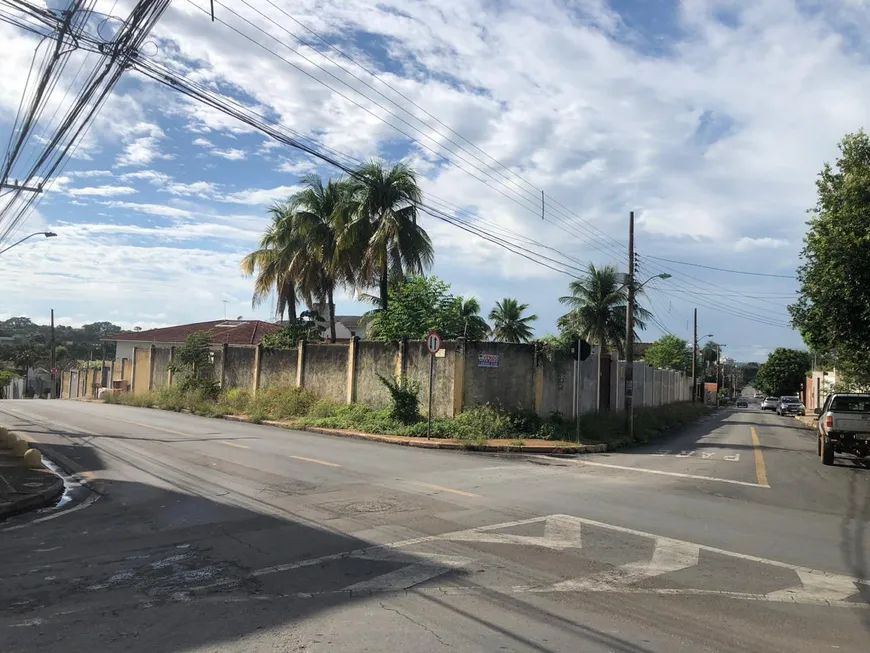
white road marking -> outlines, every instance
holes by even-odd
[[[778,600],[791,601],[799,603],[816,602],[822,602],[826,603],[842,601],[859,592],[855,579],[844,576],[801,570],[795,570],[801,582],[801,588],[789,588],[767,594],[768,600]]]
[[[677,458],[685,458],[693,456],[697,452],[688,450],[684,450],[677,454],[676,455]]]
[[[566,461],[574,464],[623,470],[628,471],[681,478],[724,483],[743,486],[770,489],[770,485],[750,482],[691,474],[658,470],[590,461],[590,460],[570,459]]]
[[[740,460],[740,454],[738,453],[737,453],[729,455],[725,455],[724,458],[727,461],[731,461],[736,462]],[[766,485],[765,487],[770,487]]]
[[[415,562],[394,571],[346,587],[341,591],[350,592],[384,592],[405,590],[419,584],[437,577],[454,569],[462,568],[472,562],[472,558],[427,554],[418,555],[414,554]],[[396,555],[396,552],[378,551],[370,554],[358,555],[353,558],[364,560],[391,561],[402,561],[403,556]]]
[[[497,533],[476,529],[455,533],[445,538],[454,541],[512,544],[541,547],[556,550],[562,550],[570,548],[581,548],[582,544],[580,525],[573,521],[564,519],[560,516],[544,517],[545,531],[543,536],[531,536]]]
[[[701,452],[701,455],[702,459],[708,459],[714,457],[715,453],[713,452],[708,452],[704,451],[706,452]]]
[[[672,450],[666,449],[656,451],[653,455],[656,456],[666,456],[670,454]]]

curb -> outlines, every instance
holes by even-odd
[[[55,478],[54,482],[48,487],[37,493],[28,495],[4,504],[0,505],[0,522],[12,516],[53,505],[63,493],[64,489],[64,480],[47,469],[47,473],[52,474]]]
[[[504,453],[516,453],[530,455],[601,453],[607,450],[607,444],[584,445],[553,447],[533,447],[482,445],[477,445],[441,439],[425,440],[396,440],[388,436],[337,429],[318,427],[303,427],[276,421],[264,420],[259,423],[264,425],[292,430],[309,432],[338,437],[380,442],[389,444],[416,448],[450,450]],[[245,417],[234,415],[225,415],[222,419],[246,423],[257,423]]]

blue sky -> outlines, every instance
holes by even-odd
[[[870,100],[869,7],[862,0],[741,2],[737,0],[572,0],[308,1],[250,0],[216,4],[217,17],[253,39],[253,43],[201,13],[207,0],[174,0],[145,51],[156,60],[353,159],[407,160],[418,169],[426,196],[476,213],[487,225],[559,250],[577,265],[613,263],[624,270],[628,212],[636,211],[641,274],[671,273],[672,279],[651,282],[645,302],[657,317],[642,337],[651,341],[666,331],[689,338],[693,307],[699,309],[699,333],[713,333],[738,360],[761,360],[775,346],[801,346],[800,337],[788,327],[785,307],[797,287],[793,279],[730,274],[663,261],[669,259],[709,266],[790,276],[797,265],[807,208],[814,204],[814,178],[824,162],[835,159],[837,140],[864,125]],[[269,318],[271,306],[250,307],[251,282],[239,272],[239,259],[254,247],[268,221],[267,208],[295,190],[300,174],[337,172],[242,125],[129,71],[61,175],[18,233],[52,228],[59,238],[32,240],[0,257],[0,316],[25,315],[45,321],[51,307],[65,324],[105,319],[142,328],[231,316]],[[451,283],[456,294],[478,296],[486,312],[503,296],[517,297],[538,315],[537,335],[553,332],[568,278],[443,223],[423,218],[437,250],[433,273]],[[7,140],[36,43],[33,37],[0,23],[5,55],[0,64],[0,138]],[[324,46],[300,22],[377,74],[391,89]],[[53,102],[59,102],[85,55],[72,59]],[[97,9],[125,16],[132,2],[105,0]],[[339,313],[360,312],[349,292],[338,296]],[[539,189],[547,195],[547,220],[540,221]],[[396,103],[392,104],[347,74],[345,68]]]

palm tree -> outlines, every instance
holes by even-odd
[[[599,345],[599,353],[608,346],[616,348],[622,356],[624,352],[626,316],[628,293],[620,275],[615,266],[609,265],[599,268],[590,263],[587,277],[573,280],[569,284],[569,295],[559,298],[560,303],[569,306],[571,310],[557,321],[563,332]],[[642,330],[651,313],[636,304],[634,320],[637,327]],[[643,291],[636,288],[636,295]]]
[[[402,162],[388,169],[381,161],[372,161],[359,168],[356,178],[349,182],[348,202],[345,208],[346,224],[340,235],[340,247],[352,261],[355,257],[360,263],[357,284],[362,287],[378,285],[381,311],[388,308],[389,281],[391,273],[401,280],[405,274],[421,274],[432,265],[434,254],[431,241],[424,229],[417,225],[417,205],[423,200],[416,173]]]
[[[496,304],[489,314],[489,319],[493,322],[492,331],[494,340],[517,344],[531,340],[533,333],[530,324],[538,319],[537,315],[522,316],[523,312],[528,309],[528,304],[519,304],[517,300],[512,298],[506,298]]]
[[[266,301],[274,287],[277,297],[277,315],[282,319],[286,309],[290,320],[295,321],[297,317],[296,307],[298,296],[298,290],[290,271],[294,259],[301,246],[301,241],[296,227],[293,213],[286,204],[276,204],[269,210],[273,221],[261,238],[260,247],[243,258],[241,264],[242,271],[249,276],[255,276],[252,306],[256,307]]]
[[[463,323],[463,335],[466,339],[476,341],[483,340],[490,331],[490,327],[480,315],[481,307],[479,302],[476,298],[472,297],[466,299],[459,296],[459,313]]]
[[[346,182],[330,179],[325,186],[319,176],[311,174],[303,177],[301,181],[305,188],[290,198],[289,203],[302,244],[301,249],[294,260],[293,269],[309,280],[309,285],[300,289],[311,305],[314,297],[326,302],[331,342],[336,342],[334,292],[337,284],[350,284],[353,278],[351,257],[338,246],[338,233],[344,228],[342,211],[346,200]]]

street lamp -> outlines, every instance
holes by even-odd
[[[38,232],[35,232],[27,236],[7,247],[1,250],[0,249],[0,254],[2,254],[14,247],[35,236],[42,235],[48,238],[55,237],[58,235],[54,232],[48,231],[42,231]]]

